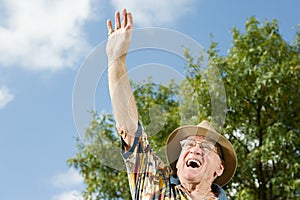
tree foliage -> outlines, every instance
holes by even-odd
[[[120,143],[116,137],[115,132],[114,123],[112,115],[104,114],[100,116],[96,113],[92,112],[90,114],[94,117],[89,126],[86,130],[86,134],[85,138],[77,139],[77,145],[78,153],[72,158],[68,159],[68,164],[78,170],[82,176],[86,185],[86,187],[83,192],[84,199],[88,200],[97,199],[97,200],[104,199],[117,199],[121,198],[126,199],[130,199],[131,197],[128,187],[126,171],[121,169],[123,163],[115,163],[122,160],[119,149],[116,153],[116,149],[120,148]],[[113,165],[119,166],[117,168],[109,167]],[[81,142],[84,141],[85,145]]]
[[[300,74],[298,67],[300,63],[299,44],[291,45],[284,41],[280,35],[278,25],[276,19],[272,22],[264,22],[261,26],[256,19],[252,17],[246,24],[246,33],[242,34],[237,29],[233,29],[233,39],[234,43],[227,56],[223,58],[216,58],[214,61],[224,76],[223,80],[225,85],[228,104],[228,109],[224,133],[229,135],[232,142],[233,140],[240,161],[237,173],[230,187],[239,192],[235,195],[237,199],[295,199],[298,194],[300,186],[299,178],[300,144],[299,132],[300,128]]]
[[[232,181],[224,187],[230,199],[299,199],[300,185],[300,75],[300,35],[297,31],[295,41],[289,45],[280,35],[277,21],[259,23],[253,16],[246,22],[244,34],[234,27],[233,32],[233,44],[226,56],[218,55],[217,43],[212,42],[208,53],[213,64],[219,71],[225,88],[227,109],[221,112],[226,112],[225,124],[220,130],[233,144],[236,150],[239,161],[237,171]],[[196,123],[205,118],[209,118],[213,121],[218,119],[212,118],[211,91],[213,87],[204,77],[205,73],[201,64],[201,55],[196,60],[190,56],[189,51],[184,51],[187,59],[185,82],[178,86],[172,81],[168,87],[154,84],[133,85],[141,122],[144,126],[147,133],[151,134],[149,138],[152,148],[163,157],[163,147],[168,134],[181,124],[182,117],[178,113],[192,109],[197,112],[192,121]],[[78,153],[68,160],[69,165],[79,170],[87,185],[84,191],[84,198],[89,199],[130,199],[128,184],[125,170],[117,170],[102,163],[104,157],[106,161],[122,160],[114,150],[119,149],[120,142],[115,130],[112,116],[104,114],[100,116],[94,113],[94,117],[86,131],[87,135],[86,139],[91,141],[89,145],[83,146],[78,140]],[[187,85],[191,85],[194,91],[180,94],[196,98],[197,107],[190,108],[188,103],[179,103],[177,98],[179,89],[185,91]]]

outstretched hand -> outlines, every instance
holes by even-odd
[[[109,61],[114,61],[126,55],[129,47],[130,45],[132,32],[133,22],[131,13],[129,11],[128,13],[126,9],[122,9],[122,21],[121,23],[120,16],[120,12],[116,12],[115,15],[115,26],[113,29],[112,21],[107,19],[108,39],[106,47],[106,50]]]
[[[132,90],[131,89],[126,67],[126,55],[128,51],[131,40],[132,30],[133,24],[132,17],[131,13],[127,12],[125,8],[122,11],[122,22],[120,19],[120,13],[118,12],[115,13],[115,27],[113,28],[111,20],[107,20],[108,38],[106,48],[108,59],[108,78],[110,95],[112,102],[114,116],[116,123],[117,128],[122,137],[126,144],[127,144],[125,148],[129,148],[133,143],[135,134],[137,129],[138,121],[138,117],[136,104],[134,99]]]

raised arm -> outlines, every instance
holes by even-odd
[[[131,40],[133,22],[131,13],[127,12],[125,8],[122,11],[122,23],[120,17],[120,13],[118,12],[115,13],[115,27],[113,28],[111,20],[107,20],[107,27],[109,36],[108,39],[106,49],[108,60],[108,79],[110,95],[112,103],[113,110],[117,128],[123,139],[127,145],[125,146],[125,150],[128,150],[132,145],[134,140],[134,136],[138,126],[138,118],[137,109],[133,94],[131,89],[126,66],[126,56]]]

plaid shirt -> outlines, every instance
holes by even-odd
[[[153,154],[148,142],[146,134],[143,131],[142,127],[139,125],[133,145],[129,151],[125,152],[123,147],[123,156],[125,164],[127,169],[130,188],[132,196],[132,199],[137,200],[143,199],[144,200],[148,199],[159,200],[165,199],[166,200],[191,200],[187,192],[180,184],[179,180],[171,175],[167,165],[162,162],[160,158]],[[213,183],[212,187],[213,191],[218,193],[218,198],[208,198],[205,200],[227,200],[225,193],[221,187]],[[124,146],[124,142],[122,139],[123,144]]]

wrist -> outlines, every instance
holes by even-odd
[[[120,71],[124,71],[125,70],[126,72],[126,57],[125,55],[120,57],[119,57],[116,59],[108,58],[108,69],[109,71],[114,70],[116,70],[120,72]]]
[[[126,56],[122,56],[117,59],[108,59],[108,71],[109,77],[111,80],[115,80],[120,78],[121,77],[125,74],[127,73],[126,64]]]
[[[126,54],[119,56],[108,56],[108,66],[115,64],[124,63],[126,62]]]

